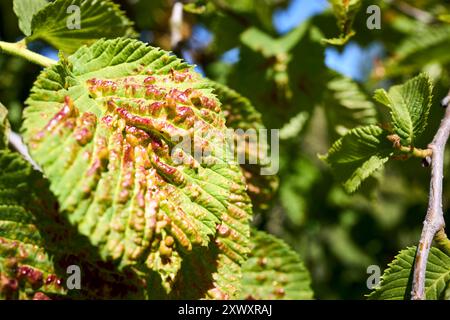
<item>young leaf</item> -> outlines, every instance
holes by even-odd
[[[18,18],[19,22],[19,28],[26,36],[30,36],[32,32],[31,26],[31,22],[33,17],[37,12],[48,4],[47,0],[14,0],[13,7],[14,11]]]
[[[409,247],[398,254],[385,271],[383,275],[380,283],[368,296],[369,299],[385,300],[397,300],[410,299],[413,267],[416,251],[416,247]],[[450,257],[438,248],[432,247],[429,255],[426,273],[425,289],[426,299],[431,300],[442,299],[450,283]]]
[[[19,155],[6,150],[0,150],[0,282],[0,299],[45,299],[49,296],[64,294],[65,290],[57,274],[57,270],[53,260],[53,253],[56,247],[55,242],[49,244],[45,233],[40,229],[47,219],[50,212],[54,211],[55,203],[44,190],[46,186],[40,174],[34,171]],[[52,246],[53,251],[47,250]]]
[[[121,38],[114,40],[100,40],[90,47],[82,47],[74,55],[43,71],[35,84],[25,110],[24,137],[34,158],[42,167],[61,206],[62,211],[98,249],[103,260],[112,260],[121,268],[131,265],[144,265],[163,276],[168,291],[182,266],[182,259],[199,247],[206,247],[213,241],[221,253],[239,266],[248,252],[249,221],[251,206],[239,166],[233,159],[227,144],[225,123],[219,102],[213,94],[209,83],[193,71],[192,67],[166,52],[146,45],[139,41]]]
[[[378,170],[386,163],[393,152],[392,146],[386,137],[388,133],[378,126],[372,125],[356,128],[347,132],[347,134],[335,142],[329,150],[327,155],[320,157],[330,164],[335,174],[343,183],[344,188],[349,192],[353,192],[360,186],[361,182],[370,176],[377,170]]]
[[[267,175],[261,174],[264,167],[270,166],[270,162],[275,160],[270,158],[270,148],[268,143],[270,140],[270,130],[260,131],[265,129],[260,113],[255,108],[248,99],[242,96],[237,92],[220,83],[211,81],[211,86],[215,89],[214,93],[216,94],[221,102],[226,121],[226,127],[236,129],[234,133],[234,139],[237,146],[238,155],[247,160],[241,165],[248,189],[247,192],[252,200],[253,208],[263,210],[268,208],[271,200],[277,190],[278,184],[278,179],[275,174]]]
[[[388,107],[391,111],[392,122],[396,133],[401,139],[401,143],[406,146],[414,145],[416,138],[423,132],[427,125],[428,114],[432,103],[432,90],[433,86],[431,81],[426,74],[421,74],[401,85],[397,85],[390,88],[388,92],[383,89],[376,90],[374,97],[377,101]]]
[[[0,150],[3,149],[7,148],[8,144],[9,133],[10,127],[8,119],[8,112],[6,108],[0,103]]]
[[[122,36],[127,37],[131,37],[135,35],[133,28],[133,23],[126,17],[124,12],[120,10],[119,6],[110,0],[101,0],[93,2],[81,0],[56,0],[43,8],[33,16],[31,24],[31,34],[28,38],[28,42],[39,39],[47,42],[56,48],[70,54],[84,44],[90,44],[103,37],[108,38],[113,38]]]
[[[242,268],[243,276],[242,282],[243,286],[241,296],[242,299],[262,299],[266,300],[279,299],[313,299],[313,293],[310,286],[311,280],[307,270],[301,261],[297,253],[290,249],[288,245],[281,240],[264,232],[252,230],[251,240],[252,242],[252,249],[249,258]]]
[[[331,3],[334,14],[336,16],[337,22],[338,27],[341,33],[338,38],[328,39],[322,40],[326,43],[334,45],[344,45],[355,33],[352,29],[353,22],[358,11],[359,11],[361,4],[361,0],[329,0],[330,4]]]

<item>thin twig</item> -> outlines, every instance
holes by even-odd
[[[425,293],[425,275],[429,252],[434,238],[437,233],[445,227],[445,223],[443,215],[442,204],[443,168],[445,146],[450,133],[450,101],[448,97],[450,97],[450,90],[447,97],[443,100],[443,104],[446,108],[445,115],[436,134],[431,142],[427,147],[432,150],[431,159],[431,175],[428,210],[423,225],[422,232],[416,255],[414,269],[411,297],[414,300],[423,300],[426,298]]]
[[[34,169],[42,172],[42,170],[31,157],[28,151],[28,147],[24,144],[20,135],[12,131],[10,131],[9,136],[9,142],[12,147],[19,153],[24,157],[24,159],[28,161],[34,168]]]
[[[180,1],[176,1],[173,6],[170,20],[171,34],[171,45],[172,49],[176,49],[179,44],[183,39],[182,33],[183,19],[183,5]]]

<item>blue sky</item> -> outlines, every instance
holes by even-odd
[[[325,62],[328,67],[357,81],[364,81],[372,69],[372,61],[383,54],[383,47],[377,43],[371,44],[368,48],[363,48],[354,42],[350,41],[341,52],[335,47],[327,47],[325,51]],[[280,35],[288,32],[309,18],[320,13],[329,8],[328,0],[292,0],[286,9],[280,9],[275,12],[273,16],[273,21],[275,28]],[[212,39],[211,34],[204,28],[200,26],[194,29],[193,36],[195,43],[206,46]],[[236,63],[239,58],[239,50],[235,48],[223,54],[222,60],[228,63]]]
[[[366,48],[362,48],[354,42],[349,42],[340,53],[336,47],[327,47],[325,53],[325,62],[328,67],[341,73],[358,81],[363,81],[370,72],[374,58],[383,54],[383,47],[379,44],[375,43]],[[277,10],[273,16],[273,21],[275,28],[280,35],[288,32],[307,19],[328,9],[329,5],[327,0],[292,0],[287,8]],[[212,40],[212,34],[202,26],[198,25],[194,26],[193,33],[190,43],[193,47],[206,47]],[[239,59],[239,50],[236,48],[227,52],[222,56],[222,60],[228,63],[236,63]],[[50,47],[46,47],[40,52],[43,54],[57,60],[57,52]],[[188,51],[184,51],[183,54],[185,59],[190,62],[193,62]],[[199,69],[197,70],[203,73],[203,70]]]
[[[277,31],[281,34],[285,33],[289,31],[300,23],[312,16],[320,13],[329,7],[327,0],[292,0],[287,9],[281,9],[276,11],[273,16],[273,22],[275,27]]]

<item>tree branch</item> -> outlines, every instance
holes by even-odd
[[[425,293],[425,275],[429,252],[434,238],[437,233],[445,228],[445,223],[443,215],[442,204],[443,168],[445,145],[448,139],[450,132],[450,90],[447,96],[443,101],[443,104],[446,108],[445,115],[436,134],[433,139],[428,148],[432,150],[431,159],[431,175],[428,210],[423,225],[422,232],[415,259],[411,298],[414,300],[423,300],[426,298]]]
[[[29,50],[27,48],[25,43],[23,42],[12,43],[8,42],[0,41],[0,52],[4,52],[4,53],[23,58],[31,62],[39,65],[43,67],[48,67],[56,63],[56,61]]]
[[[176,49],[179,44],[183,39],[182,33],[183,19],[183,5],[180,1],[176,1],[173,6],[170,20],[171,34],[171,47],[172,49]]]
[[[398,10],[407,15],[423,23],[428,24],[432,23],[436,20],[433,15],[425,11],[415,7],[403,1],[394,0],[396,1],[391,1]]]

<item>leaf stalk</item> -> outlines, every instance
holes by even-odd
[[[21,41],[14,43],[0,41],[0,52],[15,56],[20,57],[32,63],[39,65],[43,67],[49,67],[55,64],[56,62],[55,60],[51,59],[27,49],[26,45]]]

